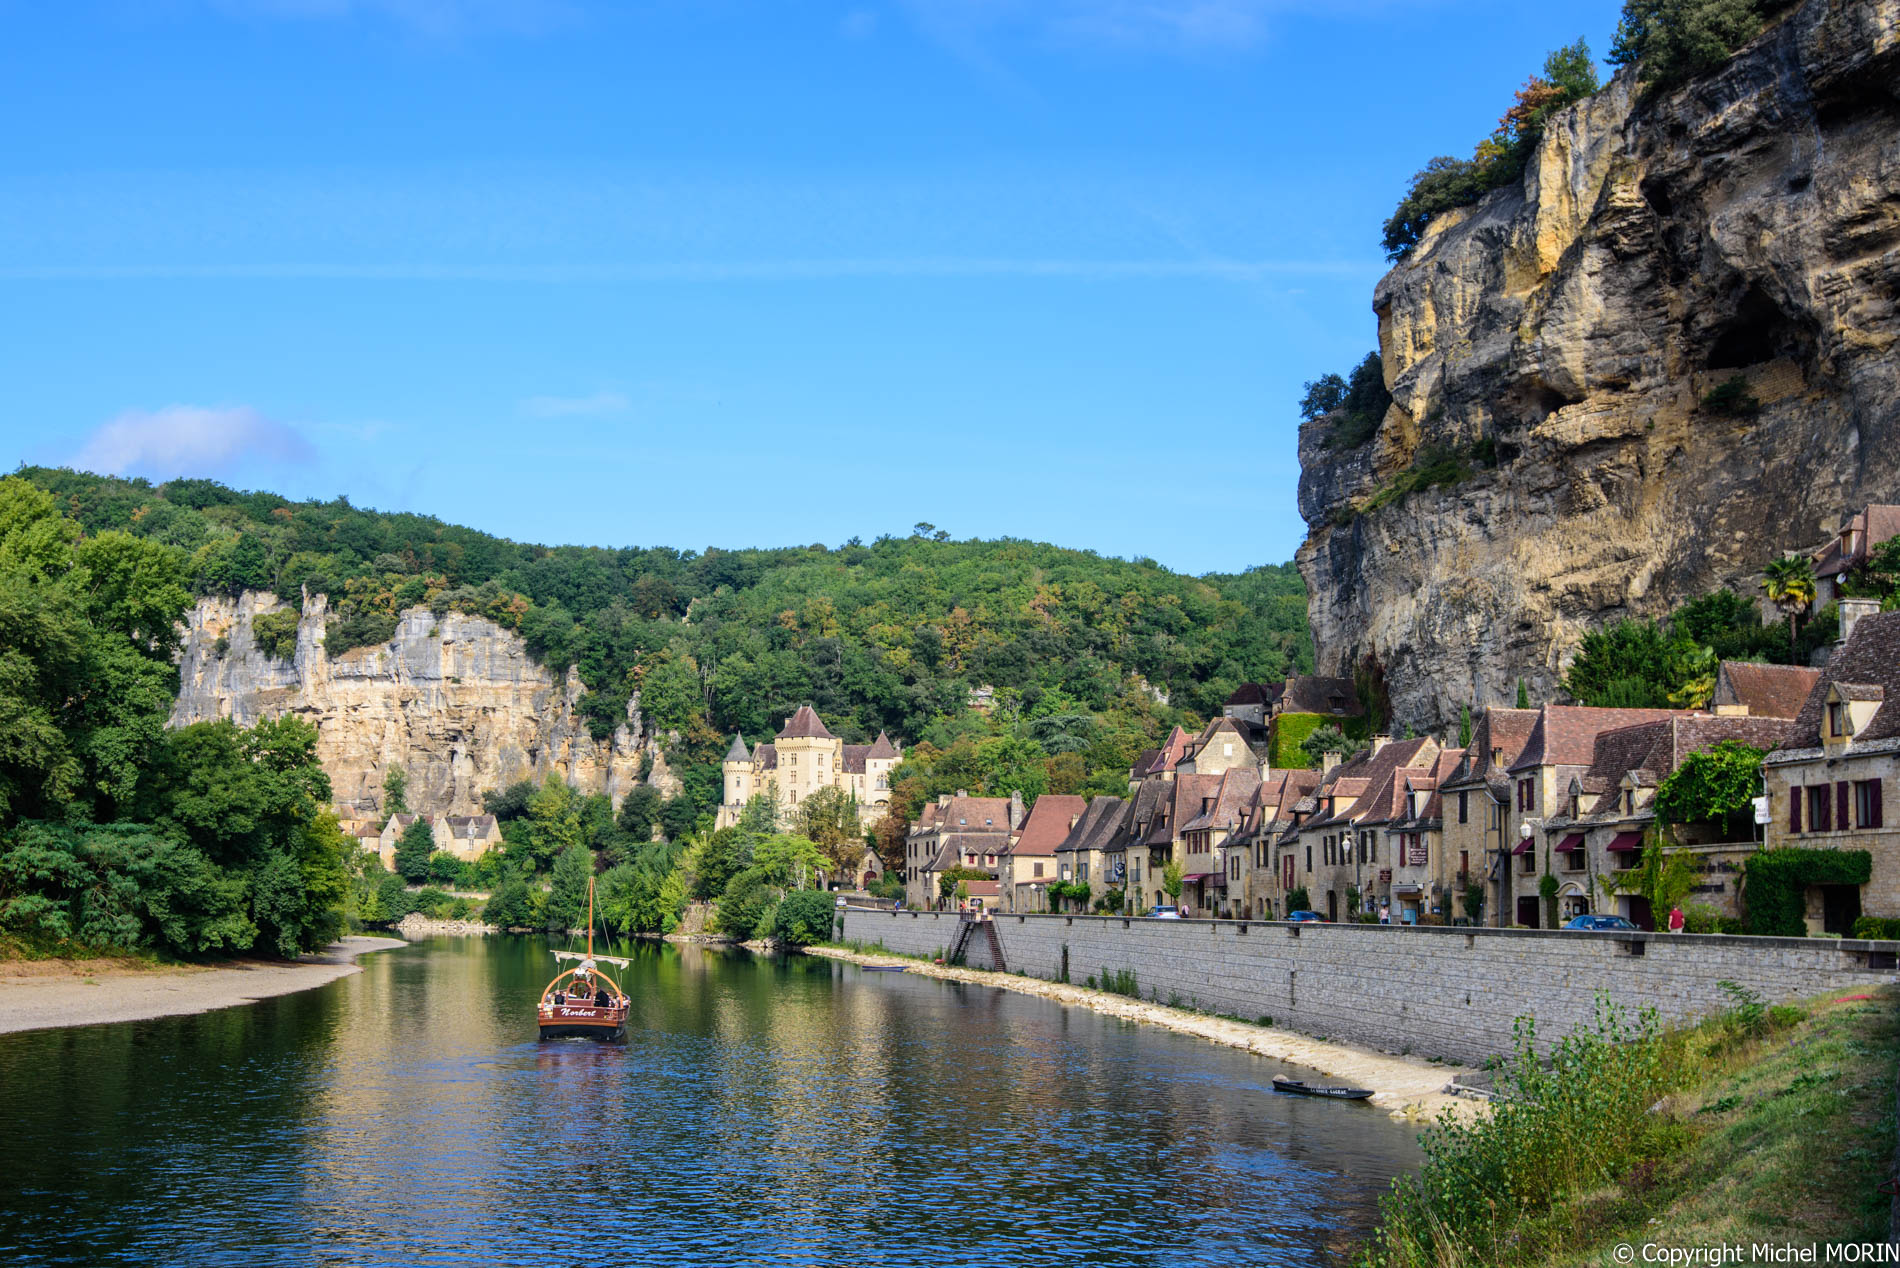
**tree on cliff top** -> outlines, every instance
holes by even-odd
[[[1766,20],[1788,7],[1792,0],[1625,0],[1608,61],[1616,65],[1634,65],[1641,83],[1665,89],[1718,66],[1761,31]]]
[[[402,767],[398,765],[391,765],[386,773],[382,783],[383,801],[382,809],[385,815],[393,815],[408,812],[406,799],[407,777]]]

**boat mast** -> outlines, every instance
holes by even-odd
[[[588,882],[588,916],[587,939],[587,953],[590,961],[593,957],[593,944],[594,922],[593,918],[594,896],[594,878],[590,875]]]

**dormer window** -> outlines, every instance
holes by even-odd
[[[1624,813],[1627,815],[1634,813],[1634,790],[1627,788],[1624,791]]]
[[[1830,701],[1827,705],[1828,735],[1835,738],[1846,738],[1850,733],[1850,719],[1847,709],[1841,701]]]

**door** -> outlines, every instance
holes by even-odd
[[[1540,901],[1536,896],[1517,898],[1516,924],[1522,927],[1535,929],[1539,927],[1539,913]]]
[[[1656,925],[1649,900],[1639,896],[1629,896],[1624,899],[1628,906],[1627,917],[1642,930],[1654,932]]]
[[[1337,922],[1338,912],[1337,891],[1327,890],[1327,919],[1332,922]]]
[[[1860,888],[1854,885],[1821,885],[1823,904],[1823,931],[1851,938],[1854,923],[1861,915]]]

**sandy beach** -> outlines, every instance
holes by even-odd
[[[913,974],[1014,991],[1161,1027],[1309,1068],[1329,1081],[1374,1090],[1371,1102],[1397,1117],[1428,1119],[1448,1107],[1460,1113],[1478,1113],[1480,1104],[1443,1091],[1456,1075],[1470,1072],[1460,1067],[1378,1052],[1346,1044],[1319,1041],[1289,1031],[1225,1019],[1124,996],[1012,974],[939,965],[912,958],[810,946],[804,953],[864,965],[900,965]]]
[[[131,1021],[211,1011],[316,987],[360,970],[355,959],[366,953],[408,945],[398,938],[350,937],[294,962],[242,961],[218,965],[156,965],[124,959],[11,961],[0,963],[0,1033]]]

